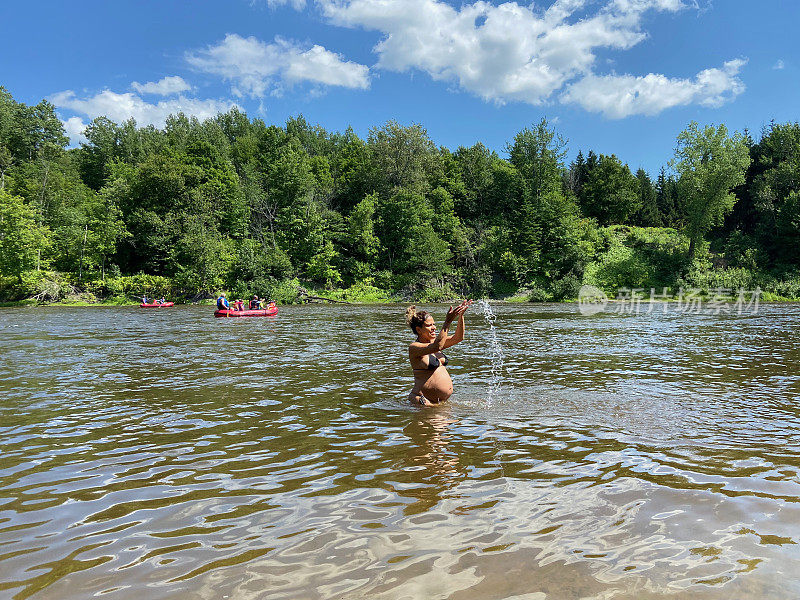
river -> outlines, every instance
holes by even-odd
[[[283,306],[276,318],[214,320],[209,307],[186,306],[169,309],[51,307],[0,309],[0,598],[243,599],[648,599],[800,598],[800,305],[762,305],[756,314],[579,314],[576,305],[495,305],[496,335],[504,356],[498,387],[493,385],[490,329],[476,306],[468,313],[466,341],[448,351],[456,393],[447,407],[418,409],[404,401],[413,381],[405,350],[412,334],[403,323],[403,306]],[[441,322],[445,307],[434,306],[434,316]]]

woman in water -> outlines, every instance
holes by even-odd
[[[446,368],[448,360],[442,351],[458,343],[463,340],[465,328],[464,321],[464,313],[473,301],[466,300],[456,307],[450,307],[442,327],[437,336],[435,321],[427,311],[417,311],[415,306],[410,306],[406,312],[406,321],[418,338],[409,345],[409,357],[416,381],[408,399],[413,403],[426,406],[433,406],[447,400],[453,393],[452,380]],[[457,316],[459,328],[453,336],[448,335],[448,329]]]

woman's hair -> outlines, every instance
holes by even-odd
[[[424,326],[425,321],[430,314],[426,311],[417,311],[415,305],[410,305],[406,311],[406,321],[407,323],[415,334],[417,333],[417,328]]]

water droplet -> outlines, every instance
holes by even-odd
[[[484,319],[489,328],[489,334],[491,365],[489,388],[487,394],[487,402],[491,405],[493,398],[499,391],[501,384],[504,359],[504,353],[502,347],[497,338],[495,323],[497,317],[493,312],[489,303],[487,300],[479,300],[477,304],[480,306],[484,314]]]

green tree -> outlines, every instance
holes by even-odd
[[[232,240],[221,235],[217,229],[200,215],[188,214],[181,218],[181,235],[177,237],[169,250],[170,273],[176,280],[186,293],[209,294],[221,288],[232,266],[235,256]]]
[[[83,180],[91,189],[99,190],[106,182],[110,173],[112,162],[119,157],[118,147],[120,135],[119,126],[106,117],[98,117],[90,122],[85,129],[85,135],[87,142],[81,144],[80,159],[80,169]]]
[[[796,268],[800,263],[800,192],[792,191],[787,196],[782,203],[776,218],[777,232],[777,242],[778,256],[786,265],[792,265]]]
[[[455,154],[455,158],[460,169],[465,192],[461,201],[456,203],[457,214],[463,218],[474,219],[483,216],[491,210],[491,198],[493,182],[493,173],[492,169],[493,161],[497,160],[497,156],[482,144],[478,143],[469,148],[459,147]]]
[[[104,188],[97,194],[96,199],[88,208],[88,227],[91,231],[86,251],[92,266],[99,266],[101,270],[101,277],[105,279],[108,258],[115,254],[119,242],[127,239],[130,235],[125,226],[122,214],[116,202],[116,191],[112,188]]]
[[[409,272],[414,274],[417,284],[423,284],[431,280],[436,280],[440,286],[444,286],[444,277],[451,272],[451,253],[446,242],[430,226],[418,225],[411,231],[411,237],[409,245],[409,254],[406,267]]]
[[[22,282],[22,273],[37,267],[40,252],[48,245],[48,230],[38,224],[36,211],[24,202],[23,198],[9,194],[0,189],[0,272],[4,275],[15,276]]]
[[[373,193],[377,187],[377,169],[370,159],[370,152],[366,143],[353,132],[352,128],[348,128],[345,133],[336,138],[336,149],[331,158],[331,172],[334,183],[334,195],[331,201],[331,206],[345,214],[363,198],[367,195]]]
[[[701,127],[693,121],[677,138],[677,146],[672,164],[679,175],[679,191],[687,216],[686,233],[690,240],[689,259],[694,259],[697,244],[714,225],[720,224],[725,215],[731,211],[736,200],[730,190],[744,183],[744,174],[750,163],[749,151],[743,136],[739,132],[730,137],[725,125]]]
[[[749,182],[743,194],[745,201],[749,201],[748,210],[744,211],[738,224],[742,229],[755,235],[761,247],[768,252],[774,262],[786,264],[796,264],[798,232],[790,225],[796,221],[796,198],[800,191],[800,123],[782,124],[773,123],[759,142],[751,150],[753,164],[748,172]]]
[[[425,129],[417,124],[405,127],[394,121],[390,121],[382,127],[370,129],[367,141],[371,159],[382,182],[383,191],[387,193],[401,187],[420,193],[425,193],[428,184],[426,176],[436,153],[436,147],[429,138]]]
[[[6,174],[14,163],[14,159],[7,147],[4,145],[0,144],[0,191],[5,190],[5,184]]]
[[[601,154],[597,161],[597,165],[589,171],[586,182],[583,188],[582,207],[584,214],[596,218],[601,225],[620,224],[626,223],[641,207],[641,201],[639,193],[639,184],[636,179],[631,173],[627,165],[622,163],[615,155],[606,156]]]
[[[411,234],[421,222],[430,220],[433,215],[431,210],[424,197],[406,189],[400,189],[393,195],[387,198],[380,197],[377,207],[376,222],[376,230],[384,251],[382,266],[394,271],[406,268],[411,238]]]
[[[373,195],[368,195],[359,202],[350,213],[347,219],[347,242],[357,259],[370,265],[375,265],[380,249],[380,240],[375,234],[375,217],[377,206],[377,198]]]
[[[299,144],[310,157],[323,156],[330,154],[332,149],[332,143],[325,129],[318,125],[312,125],[308,123],[302,114],[287,120],[285,128],[286,133],[298,140]]]
[[[636,173],[639,200],[640,208],[636,216],[637,224],[647,227],[660,227],[662,223],[661,216],[658,209],[656,190],[648,173],[644,169],[639,168]]]
[[[662,220],[663,225],[669,227],[675,227],[678,223],[678,215],[676,207],[677,186],[675,180],[671,177],[667,176],[665,168],[661,167],[655,186],[657,208]]]
[[[588,170],[586,162],[580,150],[575,160],[570,166],[566,179],[566,188],[578,199],[582,198],[583,188],[586,182],[588,175]]]
[[[23,103],[16,102],[13,98],[4,88],[0,87],[0,144],[4,145],[16,162],[32,161],[44,150],[65,148],[68,142],[61,122],[56,115],[54,106],[48,102],[44,100],[33,106],[28,106]]]
[[[487,205],[482,211],[488,223],[509,227],[513,224],[513,220],[509,218],[518,208],[523,201],[525,187],[521,176],[515,167],[508,162],[496,157],[492,162],[491,169],[492,184],[489,193]]]
[[[555,280],[569,277],[569,292],[562,292],[568,295],[577,284],[583,268],[583,254],[581,247],[582,232],[578,209],[572,196],[565,197],[563,188],[565,141],[550,128],[543,119],[535,128],[524,130],[517,135],[509,149],[511,163],[517,172],[521,186],[521,196],[517,204],[503,214],[504,220],[511,220],[511,248],[501,255],[505,271],[514,273],[518,283],[531,282],[537,279]]]
[[[257,237],[263,240],[269,239],[274,248],[276,241],[276,225],[279,213],[297,204],[304,205],[313,193],[315,181],[307,155],[295,138],[287,137],[277,129],[267,128],[260,132],[257,176],[259,189],[251,207],[253,231]]]
[[[550,129],[547,120],[543,118],[538,124],[531,128],[526,128],[515,135],[513,143],[508,146],[510,161],[520,175],[525,187],[524,191],[526,198],[535,201],[554,191],[560,191],[562,183],[563,161],[566,155],[566,141],[552,129]]]

